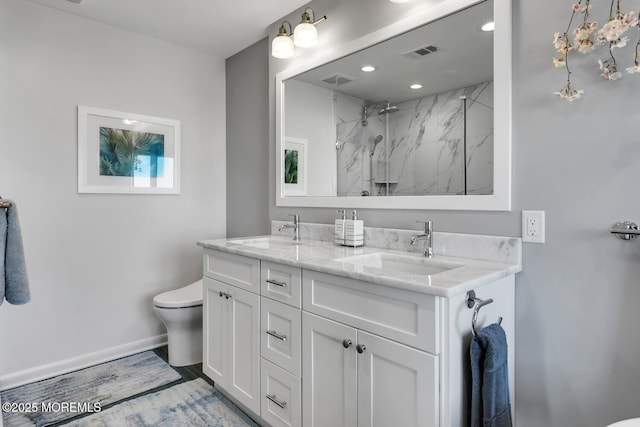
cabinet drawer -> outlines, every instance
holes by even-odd
[[[236,286],[254,293],[259,293],[260,267],[260,260],[243,256],[212,250],[205,250],[204,253],[203,265],[204,275],[205,276]]]
[[[301,270],[300,268],[263,261],[261,268],[261,294],[268,297],[299,308],[301,307]]]
[[[303,297],[303,310],[308,311],[411,346],[435,354],[439,354],[439,301],[438,297],[398,289],[312,271],[305,270],[303,284],[305,291]]]
[[[261,417],[274,427],[286,426],[290,427],[301,426],[301,390],[300,378],[295,376],[262,358],[261,373],[262,378],[261,385],[262,392],[261,401]]]
[[[261,296],[261,353],[262,357],[283,368],[297,376],[300,376],[301,368],[301,310]]]

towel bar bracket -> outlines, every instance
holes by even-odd
[[[636,223],[629,221],[618,221],[610,230],[610,232],[620,239],[625,240],[633,240],[637,238],[640,234],[640,229]]]
[[[2,198],[0,195],[0,208],[4,208],[7,209],[11,207],[12,207],[12,203],[3,199]]]
[[[468,308],[471,309],[474,307],[477,302],[481,302],[482,300],[481,299],[476,297],[476,294],[474,290],[471,290],[467,292],[467,296],[466,303]]]

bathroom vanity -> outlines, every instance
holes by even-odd
[[[204,249],[204,371],[221,391],[262,424],[276,426],[366,426],[375,425],[430,426],[466,426],[470,382],[469,351],[473,310],[467,306],[468,290],[481,300],[494,299],[479,312],[476,328],[496,322],[500,317],[507,336],[512,400],[514,375],[514,275],[521,270],[521,243],[520,238],[434,233],[434,259],[424,258],[421,248],[410,250],[409,241],[415,231],[365,228],[365,247],[351,248],[333,245],[333,227],[319,224],[303,224],[301,242],[276,233],[279,223],[274,220],[272,236],[198,241]]]

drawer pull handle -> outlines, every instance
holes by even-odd
[[[348,339],[344,339],[342,342],[343,347],[348,349],[352,344],[352,341]]]
[[[287,285],[287,283],[271,279],[267,279],[266,281],[267,283],[282,287],[286,287]]]
[[[267,330],[266,333],[282,341],[285,341],[287,337],[286,335],[281,335],[276,332],[277,331],[271,330]]]
[[[266,397],[271,401],[278,406],[283,409],[286,407],[287,403],[286,401],[281,401],[277,400],[276,395],[271,395],[267,394]]]
[[[356,347],[357,352],[361,354],[366,350],[366,346],[363,344],[358,344]]]

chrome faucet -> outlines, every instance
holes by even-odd
[[[291,214],[288,216],[293,216],[293,224],[286,224],[279,227],[279,231],[281,232],[285,229],[289,228],[293,228],[294,230],[294,235],[293,240],[295,241],[299,241],[301,240],[300,233],[300,215],[298,214]]]
[[[422,240],[426,241],[424,253],[424,256],[428,258],[434,258],[433,247],[433,221],[417,221],[417,223],[424,223],[424,233],[416,236],[412,237],[410,243],[413,247],[417,241]]]

